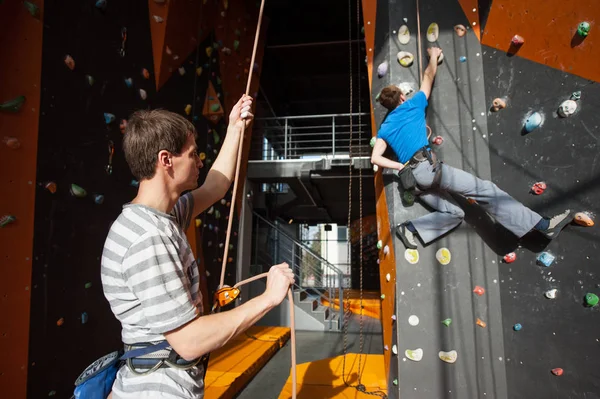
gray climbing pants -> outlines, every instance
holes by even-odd
[[[429,243],[459,225],[466,215],[449,193],[452,193],[476,200],[494,219],[519,238],[528,233],[541,219],[540,215],[526,207],[499,188],[492,182],[480,179],[462,170],[454,168],[442,163],[431,165],[426,161],[418,164],[412,172],[421,191],[418,195],[421,201],[437,211],[423,216],[411,221],[424,243]],[[442,173],[439,187],[432,187],[434,178],[436,165],[441,165]]]

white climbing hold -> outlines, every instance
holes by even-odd
[[[407,82],[403,82],[398,85],[397,86],[405,96],[408,96],[414,92],[414,90],[411,85],[411,84]]]
[[[561,117],[565,118],[570,116],[574,114],[577,109],[577,104],[575,101],[571,100],[567,100],[562,103],[561,104],[558,109],[558,113]]]
[[[423,356],[423,352],[422,348],[420,348],[413,350],[408,350],[410,349],[405,350],[405,356],[409,359],[417,362],[422,360]]]
[[[432,43],[437,41],[439,36],[439,27],[437,23],[431,23],[428,28],[427,30],[427,34],[426,36],[428,41]]]
[[[407,18],[403,18],[403,20],[406,24],[408,21],[408,19]]]
[[[457,359],[457,354],[456,350],[453,350],[448,352],[440,351],[439,354],[439,358],[443,361],[449,363],[455,363]]]
[[[451,255],[450,251],[446,248],[440,248],[436,253],[436,258],[440,264],[445,265],[449,264],[451,260]]]
[[[405,252],[404,256],[407,261],[411,264],[414,264],[418,263],[419,259],[419,255],[418,250],[414,249],[406,249]]]
[[[165,20],[159,16],[155,15],[153,17],[156,22],[159,23],[161,23]]]
[[[413,64],[414,60],[414,57],[412,53],[405,51],[399,51],[397,55],[398,62],[404,67],[409,67]]]
[[[557,289],[552,289],[545,292],[545,297],[549,299],[556,299]]]
[[[389,247],[390,246],[386,245],[383,250],[383,253],[386,255],[388,255],[390,250],[389,251]]]
[[[390,273],[387,273],[386,276],[386,281],[389,282],[391,278],[391,277]]]
[[[393,344],[392,349],[393,354],[397,355],[398,351],[397,352],[397,347],[398,346],[394,345]]]
[[[401,44],[405,45],[409,43],[410,39],[410,32],[407,26],[403,25],[399,28],[398,33],[398,39]]]
[[[409,324],[412,326],[417,326],[419,324],[419,320],[418,316],[414,315],[411,315],[408,319]]]
[[[378,165],[374,164],[373,167],[373,171],[376,173],[378,170]]]

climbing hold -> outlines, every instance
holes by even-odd
[[[202,222],[202,220],[200,219],[195,219],[195,225],[197,228],[201,226]]]
[[[392,315],[391,317],[393,321],[396,321],[397,320],[397,316],[396,315]]]
[[[412,53],[405,51],[399,51],[397,55],[398,62],[404,67],[409,67],[413,64],[414,60],[414,57]]]
[[[440,351],[438,355],[441,360],[447,363],[455,363],[457,359],[457,354],[456,350],[453,350],[448,352]]]
[[[386,75],[388,70],[388,67],[389,65],[387,61],[382,62],[377,68],[378,77],[380,78]]]
[[[410,40],[410,33],[408,28],[407,25],[403,25],[399,28],[397,36],[400,43],[404,45],[408,44]]]
[[[398,379],[397,378],[393,380],[393,385],[396,386],[398,385]]]
[[[436,253],[436,258],[440,264],[445,265],[449,264],[451,260],[451,255],[450,251],[446,248],[440,248]]]
[[[377,245],[377,248],[380,249],[383,247],[382,240],[379,240],[376,245]]]
[[[594,222],[592,218],[587,213],[583,212],[579,212],[577,213],[576,213],[573,220],[576,224],[587,227],[591,227],[594,226]]]
[[[7,146],[8,147],[14,150],[19,149],[21,145],[18,139],[14,137],[5,137],[4,136],[3,141]]]
[[[546,298],[551,299],[555,299],[557,294],[557,289],[551,289],[547,291],[546,290],[545,294],[544,294]]]
[[[139,91],[140,97],[142,100],[146,100],[147,98],[147,94],[145,90],[141,89]]]
[[[121,119],[119,126],[120,132],[123,134],[125,134],[126,129],[127,125],[127,120],[125,119]]]
[[[28,1],[25,1],[23,2],[29,13],[35,18],[37,18],[39,15],[39,7],[35,4]]]
[[[577,104],[574,100],[568,99],[570,100],[566,100],[561,103],[558,109],[558,113],[561,117],[565,118],[570,116],[574,114],[576,112],[577,108]]]
[[[89,318],[87,313],[85,312],[84,311],[81,315],[81,320],[82,324],[86,324],[87,323]]]
[[[164,19],[162,17],[155,15],[153,15],[154,20],[158,23],[160,23],[164,22]]]
[[[514,323],[513,330],[518,331],[520,331],[522,329],[522,325],[520,323],[516,323],[515,325]]]
[[[557,375],[555,376],[559,376],[563,375],[563,371],[564,372],[562,368],[555,368],[551,370],[552,374]]]
[[[141,74],[142,72],[142,76],[146,79],[149,79],[150,77],[150,75],[149,71],[145,68],[143,68]]]
[[[232,51],[227,47],[223,47],[221,51],[226,55],[231,55]]]
[[[380,298],[383,300],[385,299],[385,294],[381,294]]]
[[[462,55],[459,59],[460,62],[463,63],[467,61],[467,57],[463,56]]]
[[[384,350],[387,350],[385,351],[389,350],[389,346],[388,345],[384,345]]]
[[[56,183],[51,181],[51,182],[46,183],[44,187],[53,194],[56,193],[57,189],[57,187]]]
[[[56,395],[56,391],[55,390],[51,390],[50,392],[49,390],[48,396],[49,396],[51,397]]]
[[[406,96],[408,96],[414,92],[414,90],[409,82],[403,82],[396,86],[400,89],[400,91]]]
[[[220,211],[219,210],[215,210],[215,217],[216,219],[220,219],[221,217]]]
[[[0,110],[14,113],[18,112],[25,101],[25,96],[18,96],[18,97],[0,104]]]
[[[233,41],[233,46],[234,50],[238,51],[237,50],[239,49],[240,41],[236,39],[236,40]]]
[[[212,207],[206,212],[211,215],[214,213],[214,206],[210,206]]]
[[[480,286],[476,286],[473,291],[476,295],[481,296],[485,294],[485,290],[484,288]]]
[[[94,195],[94,202],[99,205],[101,205],[104,201],[104,195],[99,194],[95,194],[97,195]]]
[[[511,40],[512,45],[516,46],[520,46],[524,44],[525,40],[522,36],[518,35],[514,35],[512,39]]]
[[[227,204],[226,203],[226,201],[223,197],[223,199],[221,199],[220,203],[223,205]]]
[[[411,191],[407,190],[403,192],[402,197],[402,201],[405,206],[408,207],[413,205],[415,201],[415,195],[413,191]]]
[[[592,307],[596,306],[599,302],[599,298],[596,294],[592,293],[587,293],[585,296],[585,301],[587,306]]]
[[[409,263],[414,264],[418,263],[419,259],[419,254],[417,250],[415,249],[406,249],[404,254],[405,258]]]
[[[196,70],[196,74],[197,76],[201,76],[201,75],[203,71],[202,67],[197,67]]]
[[[97,0],[95,4],[95,7],[103,11],[105,11],[107,7],[107,1],[105,0]]]
[[[497,98],[493,100],[491,110],[493,112],[497,112],[506,107],[506,103],[504,99],[500,98]]]
[[[551,266],[555,259],[555,256],[548,252],[543,252],[537,256],[537,263],[546,267],[547,267]]]
[[[476,323],[479,326],[483,328],[485,328],[487,324],[483,321],[481,319],[477,318]]]
[[[136,187],[139,187],[139,181],[138,181],[134,179],[132,181],[131,179],[130,186],[138,188]]]
[[[64,323],[64,318],[59,318],[61,319],[57,320],[56,324],[58,325],[56,326],[62,326]]]
[[[87,289],[91,288],[92,284],[91,282],[86,282],[84,286],[85,289]]]
[[[184,76],[186,71],[185,72],[185,68],[184,67],[180,67],[179,69],[178,67],[178,71],[180,75],[180,76]]]
[[[422,348],[417,348],[419,349],[411,350],[409,349],[405,350],[405,356],[409,359],[417,362],[422,360],[423,356],[423,352]]]
[[[192,108],[191,104],[187,104],[184,110],[187,115],[191,115],[190,114],[192,110]]]
[[[387,244],[383,249],[383,251],[384,255],[388,255],[390,250],[389,251],[389,247]]]
[[[0,227],[4,227],[16,221],[16,217],[12,215],[5,215],[0,218]]]
[[[376,142],[376,137],[372,137],[370,141],[370,146],[373,148]]]
[[[432,144],[433,144],[437,146],[443,145],[442,144],[444,140],[442,136],[437,136],[432,139]]]
[[[444,58],[444,56],[443,52],[441,53],[440,54],[438,58],[437,63],[439,65],[443,62]],[[430,59],[429,55],[428,57],[428,61]]]
[[[412,316],[409,316],[408,321],[411,326],[417,326],[419,324],[419,320],[418,316],[414,315],[410,315]]]
[[[93,85],[95,82],[94,78],[90,75],[85,75],[85,77],[86,81],[89,86],[93,86]]]
[[[79,186],[75,184],[71,184],[70,193],[74,196],[78,198],[83,198],[87,196],[87,194],[86,190]]]
[[[104,119],[106,124],[109,124],[115,121],[115,115],[110,113],[104,113]]]
[[[210,106],[211,113],[212,112],[218,112],[220,109],[221,108],[219,103],[215,103]],[[243,118],[243,115],[242,116]]]
[[[132,88],[133,86],[133,82],[131,78],[125,78],[124,81],[126,85],[128,88]]]
[[[206,154],[203,152],[202,151],[199,155],[200,160],[204,161],[206,158]]]
[[[460,37],[463,37],[466,33],[466,29],[464,25],[460,24],[457,25],[453,27],[456,34]]]
[[[512,253],[506,254],[503,258],[504,262],[507,263],[511,263],[515,261],[516,259],[516,253],[514,252],[510,252]]]
[[[577,32],[580,36],[585,37],[587,37],[589,33],[590,29],[590,25],[589,22],[585,21],[583,22],[582,22],[578,25]]]
[[[387,273],[386,276],[386,281],[389,282],[391,278],[391,277],[390,273]]]
[[[207,46],[205,50],[208,57],[211,57],[213,51],[213,47],[209,46],[208,48]]]
[[[431,23],[428,28],[426,36],[428,41],[432,43],[437,41],[438,40],[439,32],[439,27],[437,23]]]
[[[452,319],[448,318],[444,320],[441,323],[445,325],[447,328],[452,323]]]
[[[547,184],[544,182],[537,182],[533,184],[530,191],[536,195],[540,195],[544,193],[544,192],[547,188]]]
[[[541,115],[539,112],[535,112],[526,119],[524,129],[525,127],[526,132],[530,132],[534,130],[540,126],[543,120]]]
[[[75,66],[75,62],[73,58],[69,55],[66,55],[64,59],[64,62],[67,67],[71,70],[74,70]]]
[[[398,351],[397,350],[397,346],[394,344],[392,347],[392,353],[396,355],[397,355]]]

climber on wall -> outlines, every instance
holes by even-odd
[[[430,59],[423,77],[420,89],[409,101],[398,87],[392,85],[384,88],[380,93],[379,102],[390,111],[379,130],[370,161],[379,166],[397,170],[403,187],[407,190],[414,190],[421,202],[433,208],[434,212],[396,226],[396,233],[407,248],[416,249],[418,236],[425,245],[453,229],[461,223],[465,214],[450,194],[456,194],[475,200],[492,216],[507,229],[520,238],[532,230],[537,230],[549,239],[556,238],[561,230],[573,219],[571,211],[567,210],[549,219],[543,217],[528,208],[497,187],[494,183],[480,179],[466,172],[447,165],[438,160],[435,153],[430,149],[427,137],[425,113],[437,69],[438,59],[443,52],[439,47],[428,48]],[[399,162],[391,160],[383,156],[388,145],[394,150]]]
[[[232,182],[236,165],[237,151],[242,129],[250,124],[253,117],[251,112],[252,98],[244,95],[231,111],[226,137],[220,152],[203,185],[198,188],[199,169],[203,166],[198,154],[195,127],[181,115],[162,110],[138,111],[128,121],[123,143],[124,154],[133,174],[140,182],[138,194],[123,210],[111,227],[102,253],[101,274],[104,293],[113,312],[122,325],[122,338],[126,352],[167,340],[166,349],[144,356],[134,358],[118,371],[111,393],[112,399],[165,397],[174,398],[203,398],[205,369],[199,359],[204,355],[219,348],[251,326],[284,299],[294,279],[292,270],[285,263],[271,267],[264,294],[228,311],[203,316],[199,272],[185,232],[194,217],[225,196]],[[178,367],[160,367],[156,369],[158,362],[167,359]]]

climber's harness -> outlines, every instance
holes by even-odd
[[[188,361],[179,356],[175,350],[167,346],[165,347],[140,356],[132,357],[126,359],[125,363],[131,372],[136,375],[145,375],[153,372],[161,368],[165,368],[169,367],[181,370],[186,370],[197,366],[199,363],[203,362],[206,355],[194,360]],[[157,344],[155,343],[137,343],[133,345],[125,345],[125,349],[126,353],[133,350],[149,348]],[[162,347],[166,345],[162,342],[158,344]]]
[[[404,168],[399,172],[399,176],[403,189],[409,191],[413,191],[418,185],[415,178],[414,179],[413,171],[417,166],[423,162],[428,161],[430,165],[434,165],[434,171],[435,173],[431,188],[435,189],[440,187],[442,172],[442,162],[438,160],[436,154],[427,146],[425,146],[420,149],[404,164]]]

